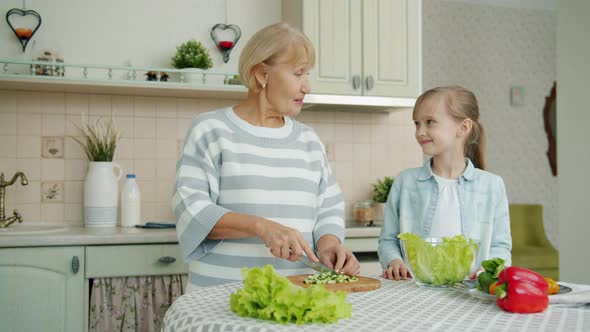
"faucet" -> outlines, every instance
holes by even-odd
[[[21,185],[25,186],[28,184],[28,180],[23,172],[17,172],[10,181],[6,182],[5,180],[4,173],[0,173],[0,228],[4,228],[17,221],[22,224],[23,219],[19,212],[15,209],[13,212],[13,216],[9,218],[6,218],[5,213],[5,188],[10,185],[14,184],[18,177],[22,178],[21,179]]]

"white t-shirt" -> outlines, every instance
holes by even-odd
[[[431,237],[449,237],[462,234],[460,207],[458,192],[458,179],[447,179],[433,174],[433,175],[439,186],[439,197],[431,229]]]

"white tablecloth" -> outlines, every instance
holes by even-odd
[[[283,325],[277,323],[256,319],[239,317],[229,309],[229,295],[244,285],[238,282],[214,287],[200,289],[196,292],[183,295],[175,301],[165,315],[162,331],[168,332],[177,331],[258,331],[370,331],[374,332],[385,331],[543,331],[590,331],[590,306],[565,307],[551,304],[544,313],[530,314],[515,314],[502,311],[495,303],[477,298],[464,291],[453,289],[418,288],[412,281],[391,281],[382,279],[382,285],[380,289],[373,291],[349,294],[347,300],[353,304],[352,317],[333,324]]]

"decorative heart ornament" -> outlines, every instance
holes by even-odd
[[[224,62],[227,63],[232,49],[234,48],[241,36],[241,29],[236,25],[232,24],[228,25],[224,24],[216,24],[211,30],[211,37],[215,44],[223,55]],[[231,30],[234,34],[233,39],[226,39],[220,40],[220,35],[226,30]]]
[[[41,24],[42,20],[40,14],[33,10],[28,10],[13,8],[8,11],[6,15],[6,19],[7,23],[19,40],[22,46],[24,52],[27,44],[31,40],[33,36],[39,28]],[[19,15],[22,17],[30,16],[35,17],[37,21],[36,28],[32,29],[24,27],[19,27],[15,28],[13,24],[9,18],[14,15]]]

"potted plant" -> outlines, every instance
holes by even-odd
[[[172,58],[172,65],[178,69],[194,68],[201,69],[207,69],[212,68],[213,64],[208,51],[202,44],[194,39],[185,42],[178,46],[176,54]]]
[[[383,212],[384,204],[387,200],[389,193],[394,182],[394,177],[387,176],[382,179],[377,179],[376,183],[372,184],[373,188],[373,194],[372,198],[375,203],[375,221],[383,221],[384,217]]]
[[[113,162],[114,153],[118,142],[120,138],[119,132],[113,125],[112,118],[106,125],[100,118],[93,124],[87,123],[78,128],[81,134],[81,138],[72,137],[79,144],[89,160],[88,170],[84,185],[84,220],[86,226],[115,226],[117,222],[118,198],[118,182],[122,175],[122,169],[118,164]]]

